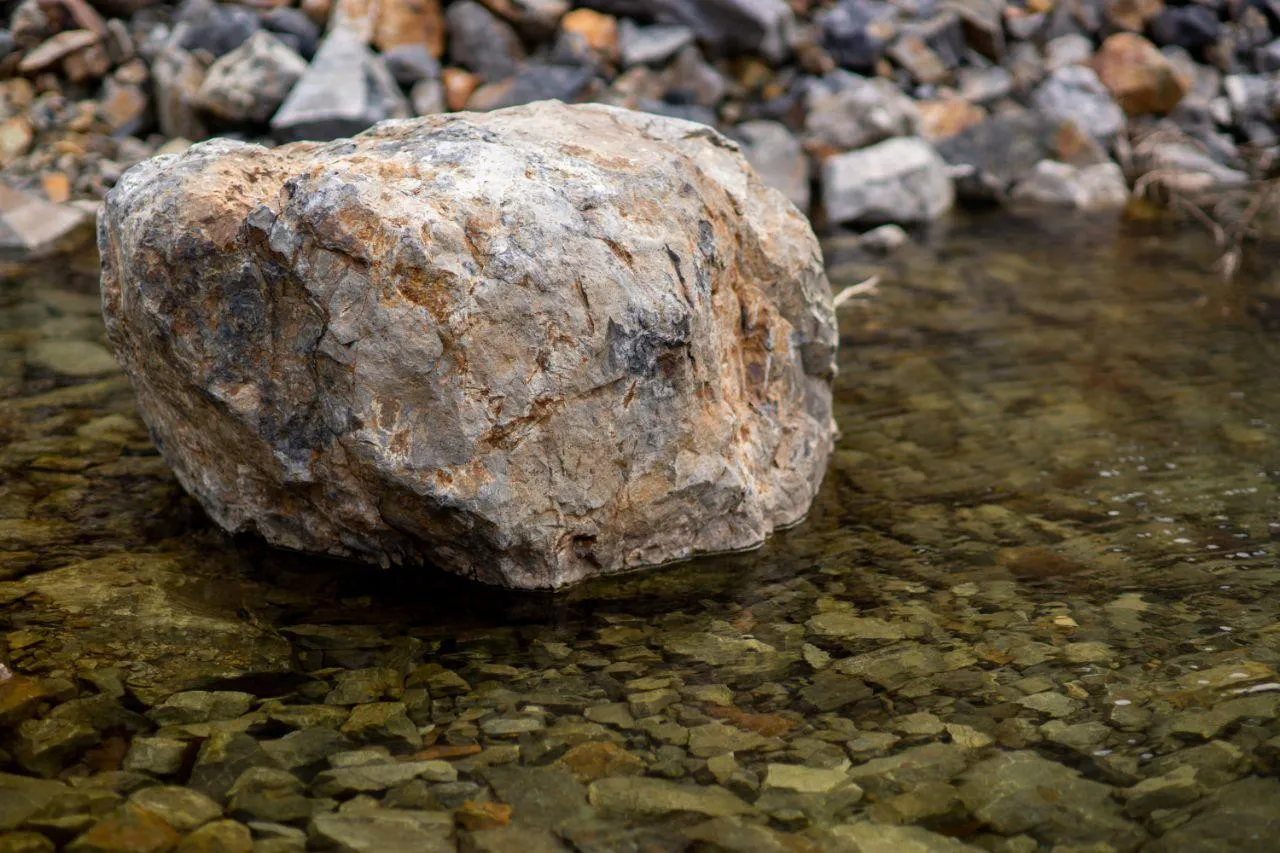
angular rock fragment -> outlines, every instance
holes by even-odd
[[[208,69],[197,95],[200,104],[205,110],[226,120],[259,123],[267,121],[278,108],[294,85],[307,69],[306,62],[279,39],[266,31],[258,31],[243,44],[218,60]]]
[[[227,530],[255,530],[282,546],[388,563],[431,563],[493,583],[540,589],[704,552],[749,547],[805,515],[833,442],[830,386],[837,334],[817,241],[799,213],[756,179],[733,143],[706,127],[607,107],[542,103],[495,113],[388,123],[355,139],[273,149],[219,139],[130,169],[109,196],[100,227],[107,332],[139,395],[140,407],[180,480]]]
[[[952,207],[954,200],[954,190],[944,161],[928,143],[918,138],[899,138],[887,140],[869,148],[830,157],[823,165],[822,192],[827,214],[831,222],[877,224],[888,222],[918,222],[936,219]]]

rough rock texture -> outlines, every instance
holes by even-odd
[[[142,412],[181,482],[228,531],[255,530],[281,546],[392,563],[430,562],[493,583],[538,589],[705,552],[756,546],[776,526],[801,519],[813,498],[832,445],[831,387],[837,334],[818,244],[800,214],[751,172],[734,144],[705,126],[595,105],[575,108],[546,102],[504,111],[385,123],[352,140],[266,148],[220,139],[131,168],[109,195],[99,225],[108,336],[134,383]]]

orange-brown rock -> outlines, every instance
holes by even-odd
[[[489,801],[479,802],[467,800],[455,811],[455,819],[462,828],[474,831],[499,828],[509,824],[512,813],[512,807],[504,803]]]
[[[1093,69],[1118,104],[1128,115],[1161,114],[1172,112],[1188,89],[1188,82],[1177,73],[1174,67],[1149,40],[1134,33],[1123,32],[1110,36],[1099,49],[1092,62]]]
[[[935,143],[952,137],[965,129],[983,121],[987,115],[985,110],[960,98],[945,98],[940,100],[918,101],[916,105],[920,115],[922,136]]]
[[[1105,16],[1107,21],[1118,29],[1139,33],[1143,31],[1148,21],[1160,13],[1164,7],[1164,0],[1108,0],[1105,6]]]
[[[589,49],[602,56],[612,58],[618,54],[618,23],[614,17],[590,9],[582,8],[568,13],[561,20],[561,27],[564,32],[579,35]]]
[[[464,109],[473,92],[478,88],[481,82],[479,77],[464,69],[450,66],[443,69],[441,75],[441,79],[444,86],[446,107],[452,111],[459,111]]]
[[[379,0],[380,6],[373,34],[373,44],[381,51],[408,44],[423,44],[437,59],[443,54],[445,43],[445,23],[439,0]]]
[[[412,567],[425,562],[491,583],[546,589],[697,554],[750,547],[805,515],[823,475],[833,438],[831,389],[837,328],[818,243],[804,217],[753,173],[733,142],[703,125],[609,107],[542,102],[500,111],[387,122],[353,139],[267,148],[221,138],[134,167],[112,188],[99,221],[108,338],[136,389],[140,409],[179,480],[228,531],[255,531],[283,547]]]
[[[176,847],[181,839],[180,834],[154,813],[127,803],[100,821],[65,848],[70,853],[166,853]]]
[[[601,778],[613,776],[636,775],[643,773],[645,766],[643,762],[630,752],[612,743],[606,742],[588,742],[572,747],[559,759],[559,763],[571,772],[580,782],[589,783]]]

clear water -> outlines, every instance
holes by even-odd
[[[480,744],[496,759],[538,765],[557,761],[586,708],[665,688],[680,694],[649,723],[601,729],[641,760],[649,774],[708,787],[716,776],[678,731],[721,720],[764,733],[767,743],[735,752],[738,776],[723,783],[748,800],[771,762],[843,768],[933,743],[965,745],[965,764],[927,778],[964,794],[963,802],[914,812],[899,798],[916,785],[860,779],[865,796],[830,812],[765,807],[753,820],[793,834],[861,820],[916,824],[994,851],[1024,835],[1041,845],[1099,842],[1199,850],[1197,831],[1243,849],[1277,849],[1205,824],[1239,785],[1273,777],[1280,754],[1280,500],[1280,280],[1272,256],[1260,251],[1231,285],[1212,273],[1216,250],[1200,233],[1102,221],[997,219],[971,219],[879,263],[835,239],[825,249],[835,287],[880,275],[878,292],[842,307],[837,453],[810,518],[753,553],[699,560],[647,574],[604,580],[555,597],[506,593],[442,577],[397,575],[293,555],[222,536],[181,492],[146,438],[122,376],[95,361],[102,338],[90,274],[46,264],[13,271],[0,288],[0,590],[8,637],[3,660],[14,672],[57,677],[116,672],[140,707],[184,687],[241,687],[287,705],[319,701],[336,667],[436,663],[459,673],[468,688],[435,702],[427,743]],[[1200,768],[1195,791],[1160,808],[1123,815],[1132,836],[1086,816],[1062,826],[1017,828],[979,809],[963,775],[999,751],[1027,750],[1111,788],[1118,804],[1132,785],[1186,763]],[[543,726],[516,736],[486,734],[486,720],[534,716]],[[1245,816],[1280,831],[1280,799]],[[344,626],[346,645],[315,641],[314,626]],[[70,754],[64,776],[100,772]],[[696,688],[727,686],[725,701]],[[1205,743],[1232,750],[1206,759]]]

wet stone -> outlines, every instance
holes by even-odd
[[[1156,811],[1181,807],[1197,800],[1204,794],[1204,788],[1197,781],[1195,767],[1181,766],[1164,775],[1143,780],[1121,793],[1125,803],[1124,812],[1131,817],[1139,820],[1144,819]]]
[[[751,806],[727,790],[714,786],[698,786],[645,777],[603,779],[591,784],[589,791],[589,802],[595,807],[606,812],[634,815],[658,815],[674,812],[692,812],[713,817],[746,814],[753,811]]]
[[[15,830],[25,822],[27,818],[43,809],[56,798],[66,793],[69,789],[64,783],[4,773],[0,773],[0,832]]]
[[[776,789],[811,794],[827,793],[844,787],[856,787],[850,780],[846,772],[842,769],[809,767],[801,765],[779,764],[768,764],[762,784],[762,790]]]
[[[586,805],[587,791],[566,769],[551,767],[527,767],[507,765],[486,768],[480,774],[492,789],[497,800],[513,806],[513,823],[544,827],[554,826],[562,821],[580,816]]]
[[[251,833],[248,827],[233,820],[219,820],[204,825],[183,839],[176,849],[174,853],[252,853],[255,849]]]
[[[720,723],[709,723],[689,729],[688,744],[690,753],[697,757],[705,758],[724,753],[749,752],[759,749],[768,744],[769,740],[756,733],[746,731]]]
[[[272,767],[255,767],[247,770],[239,776],[228,792],[227,813],[236,819],[246,821],[255,820],[286,824],[305,820],[311,816],[316,804],[303,795],[305,784],[294,775],[284,770]]]
[[[449,815],[441,812],[383,809],[372,812],[318,815],[311,823],[309,834],[312,839],[325,847],[348,853],[452,853],[456,849],[452,839],[453,823]]]
[[[53,841],[40,833],[23,831],[24,832],[13,832],[0,836],[0,853],[55,853],[56,847]]]
[[[571,772],[579,782],[588,783],[604,777],[642,774],[646,765],[641,759],[619,746],[605,742],[589,742],[572,747],[560,757],[559,763]]]
[[[347,721],[340,729],[341,733],[357,742],[386,745],[394,751],[410,751],[421,746],[422,738],[417,728],[407,715],[404,702],[378,702],[355,707]]]
[[[679,695],[676,691],[669,689],[660,689],[631,694],[628,698],[628,702],[630,713],[638,718],[653,716],[660,713],[670,705],[679,700]]]
[[[443,761],[410,761],[388,761],[384,763],[369,763],[327,770],[317,775],[312,784],[313,791],[321,796],[344,797],[359,793],[382,791],[413,779],[421,778],[429,782],[454,782],[457,778],[457,773],[453,766]]]
[[[126,805],[97,823],[88,831],[71,842],[66,849],[70,853],[166,853],[176,846],[181,836],[157,815],[133,805]]]
[[[399,673],[392,669],[380,667],[340,672],[338,675],[333,689],[324,699],[326,705],[359,705],[378,702],[383,699],[399,699],[403,691],[403,680]]]
[[[159,817],[172,828],[182,833],[189,832],[206,823],[222,816],[222,808],[210,798],[196,791],[178,786],[152,786],[134,792],[129,798],[130,803]]]
[[[621,729],[631,729],[635,727],[635,720],[627,703],[611,703],[603,705],[593,706],[586,709],[583,714],[587,720]]]
[[[187,691],[174,694],[147,712],[147,716],[158,726],[180,725],[234,719],[248,713],[254,701],[252,694],[232,691]]]
[[[273,761],[256,740],[247,734],[215,732],[201,747],[187,784],[217,801],[222,801],[235,782],[245,771],[255,767],[269,767],[273,765]]]
[[[330,756],[348,748],[350,744],[346,737],[330,728],[317,727],[300,729],[276,740],[261,741],[262,750],[279,766],[292,772],[301,778],[307,779],[313,776],[327,765]]]
[[[563,853],[566,849],[550,831],[514,826],[506,827],[476,830],[471,832],[467,840],[468,849],[476,853]]]
[[[98,742],[98,733],[94,728],[81,722],[51,718],[39,720],[27,720],[18,726],[14,743],[14,755],[21,768],[37,774],[52,777],[56,774],[66,760],[79,751]]]

